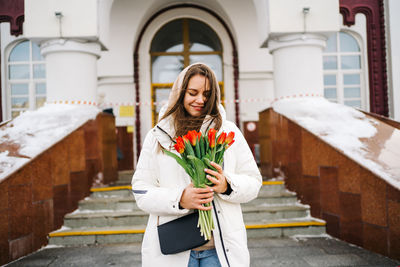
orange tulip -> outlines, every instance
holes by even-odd
[[[233,143],[233,141],[235,134],[234,132],[229,132],[229,134],[227,136],[225,140],[225,143],[229,145]]]
[[[232,140],[228,145],[229,148],[235,141],[236,140]]]
[[[194,130],[190,131],[188,131],[187,135],[186,133],[186,137],[192,145],[193,146],[195,146],[197,141],[197,135],[198,135],[196,131]]]
[[[208,137],[209,145],[212,149],[213,148],[215,147],[215,140],[216,130],[213,128],[211,128],[208,133]]]
[[[182,154],[184,152],[185,148],[185,146],[184,141],[182,137],[178,137],[176,140],[176,144],[174,146],[175,150],[179,153]]]
[[[220,145],[224,143],[227,135],[224,131],[219,137],[217,141],[217,144]]]

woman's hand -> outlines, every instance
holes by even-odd
[[[210,210],[212,209],[212,208],[211,204],[209,207],[204,207],[202,204],[210,203],[213,199],[214,191],[211,187],[201,188],[195,188],[191,182],[184,190],[181,197],[180,202],[180,206],[186,209]]]
[[[213,188],[215,192],[219,193],[223,193],[226,192],[227,188],[228,187],[226,178],[223,173],[222,167],[219,165],[213,162],[211,162],[211,165],[218,171],[214,171],[210,169],[205,169],[205,172],[208,173],[207,178],[208,179],[215,185],[210,188]]]

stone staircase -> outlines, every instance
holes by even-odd
[[[139,209],[136,205],[131,190],[130,183],[132,172],[121,172],[119,181],[111,186],[100,188],[92,188],[91,196],[81,201],[77,210],[65,216],[64,221],[64,226],[60,229],[49,234],[49,244],[68,246],[72,245],[140,242],[142,239],[148,215]],[[269,181],[264,183],[257,199],[242,205],[243,214],[249,238],[277,237],[299,235],[319,235],[325,233],[325,222],[310,216],[309,206],[301,204],[297,201],[296,194],[286,190],[282,181]]]

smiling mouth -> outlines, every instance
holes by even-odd
[[[196,106],[192,106],[192,109],[193,107],[196,111],[200,111],[204,108],[202,107]]]

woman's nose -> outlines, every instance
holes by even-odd
[[[202,104],[205,102],[205,97],[203,95],[199,95],[198,97],[197,95],[196,101],[197,103]]]

